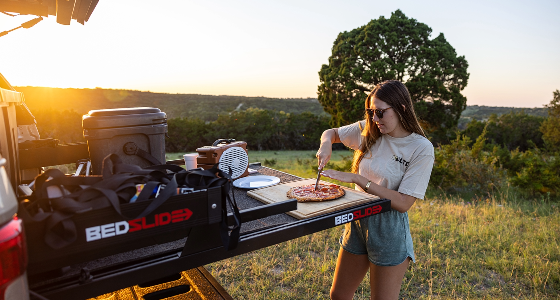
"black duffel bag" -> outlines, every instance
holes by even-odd
[[[208,170],[199,169],[187,170],[175,165],[156,165],[144,168],[134,165],[124,164],[117,155],[111,154],[103,160],[103,176],[67,176],[57,169],[49,169],[35,179],[35,188],[31,197],[22,202],[18,213],[25,223],[36,222],[43,224],[44,232],[44,243],[54,249],[62,249],[74,243],[77,237],[77,229],[75,221],[81,214],[96,210],[111,209],[124,220],[140,219],[149,215],[181,190],[187,189],[195,192],[220,187],[221,191],[221,237],[225,248],[232,251],[237,245],[241,223],[239,210],[233,196],[231,176],[215,166]],[[141,205],[150,202],[139,214],[128,215],[121,210],[122,204],[128,204],[135,195],[137,196],[135,204]],[[228,224],[227,209],[228,203],[233,213],[233,224]],[[137,194],[139,184],[143,186],[141,193]],[[153,197],[154,191],[159,190],[157,196]]]

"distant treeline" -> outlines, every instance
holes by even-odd
[[[468,123],[465,129],[459,133],[470,138],[472,143],[486,130],[485,136],[488,144],[501,146],[511,151],[517,149],[520,151],[525,151],[531,148],[541,148],[545,147],[541,125],[546,118],[538,116],[530,115],[523,111],[514,112],[512,111],[508,113],[500,115],[492,114],[487,120],[481,121],[474,119]]]
[[[512,107],[499,107],[487,106],[471,105],[466,108],[461,114],[459,122],[458,127],[462,130],[466,128],[467,124],[473,120],[480,121],[486,121],[494,114],[497,116],[499,116],[510,113],[520,113],[522,112],[530,116],[540,117],[544,118],[548,116],[548,109],[545,107],[526,108]]]
[[[173,152],[194,151],[197,147],[211,145],[214,140],[221,138],[233,138],[240,140],[247,141],[249,148],[257,150],[301,150],[317,148],[321,132],[329,127],[330,117],[309,112],[297,113],[287,113],[283,111],[269,110],[257,108],[250,108],[246,110],[222,114],[214,121],[207,121],[196,118],[174,118],[168,119],[168,133],[170,137],[166,139],[166,151]],[[511,112],[499,116],[493,113],[486,121],[478,121],[474,119],[469,123],[458,134],[468,136],[473,143],[481,134],[485,127],[487,131],[486,136],[489,144],[499,145],[511,150],[517,149],[524,151],[532,147],[543,148],[544,144],[540,127],[546,118],[527,114],[525,111]],[[85,141],[82,134],[81,119],[82,115],[72,110],[59,111],[54,109],[38,110],[30,107],[37,121],[39,132],[42,138],[55,138],[64,143],[68,143]]]
[[[166,152],[185,152],[194,151],[199,147],[211,145],[215,140],[223,138],[231,138],[248,142],[248,148],[252,150],[305,150],[318,148],[322,132],[328,128],[330,117],[306,112],[297,114],[271,110],[266,110],[255,108],[250,108],[243,111],[235,111],[231,113],[220,115],[216,121],[206,121],[196,118],[176,118],[168,119],[168,138],[166,138]],[[34,112],[41,138],[56,138],[62,143],[84,142],[81,124],[81,115],[74,111],[58,111],[50,109]]]
[[[19,92],[23,92],[28,106],[35,112],[56,108],[57,111],[72,110],[82,115],[91,110],[130,107],[156,107],[167,114],[169,119],[178,118],[199,119],[205,121],[216,121],[220,115],[226,114],[236,111],[242,111],[252,107],[256,108],[294,113],[310,112],[314,114],[327,116],[317,99],[313,98],[278,98],[231,96],[220,96],[189,94],[174,94],[146,92],[129,90],[56,88],[40,87],[15,87]]]
[[[166,151],[173,152],[193,151],[199,147],[211,145],[216,140],[222,138],[232,138],[247,142],[247,147],[252,150],[303,150],[318,149],[322,132],[329,128],[330,117],[306,112],[295,114],[261,109],[251,108],[245,111],[234,112],[227,115],[221,115],[215,122],[207,122],[197,119],[177,118],[168,120],[170,138],[166,140]]]
[[[200,119],[204,121],[216,121],[219,115],[227,114],[233,111],[242,111],[252,107],[269,110],[283,111],[287,113],[301,113],[305,111],[320,115],[327,115],[316,98],[279,98],[212,95],[156,93],[130,90],[96,89],[88,89],[36,87],[16,87],[17,90],[24,93],[27,105],[35,112],[54,108],[58,111],[74,111],[80,114],[86,114],[89,110],[128,107],[156,107],[167,113],[169,119],[177,118]],[[528,115],[543,117],[547,116],[547,108],[532,108],[498,107],[473,105],[467,107],[462,113],[459,122],[459,129],[465,129],[467,123],[474,119],[480,121],[487,120],[492,113],[498,116],[512,112],[524,111]]]

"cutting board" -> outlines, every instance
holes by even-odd
[[[379,197],[367,193],[344,187],[343,187],[346,193],[345,196],[335,200],[320,202],[306,202],[297,204],[297,209],[286,213],[298,219],[304,219],[340,210],[357,205],[373,201],[374,200],[379,199]],[[305,179],[301,180],[295,181],[257,189],[251,190],[246,194],[249,196],[266,204],[269,204],[289,200],[286,193],[293,187],[311,184],[315,184],[316,179]],[[333,184],[323,181],[319,182],[323,184]]]

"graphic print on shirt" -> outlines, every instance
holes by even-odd
[[[405,160],[401,157],[399,157],[395,155],[394,156],[393,154],[392,159],[402,164],[406,167],[408,167],[410,162],[409,162]]]

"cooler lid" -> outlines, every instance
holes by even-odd
[[[158,108],[146,107],[134,107],[132,108],[120,108],[112,109],[92,110],[82,117],[82,125],[83,129],[110,128],[125,127],[158,124],[167,123],[167,115]]]

